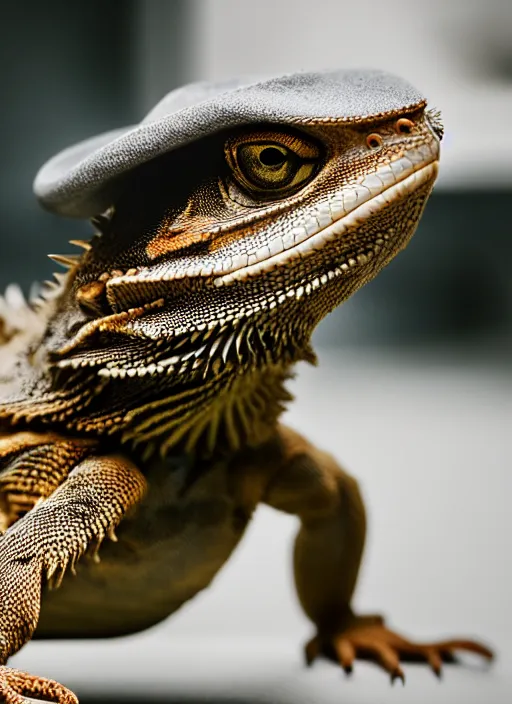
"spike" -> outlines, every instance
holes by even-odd
[[[246,343],[248,350],[253,357],[257,356],[254,348],[252,344],[251,337],[254,331],[254,327],[252,326],[247,328],[246,341]]]
[[[243,327],[239,331],[236,337],[235,343],[236,351],[237,356],[239,361],[241,361],[241,348],[244,337],[243,338],[244,332],[245,332]]]
[[[217,350],[222,342],[222,337],[219,336],[217,339],[215,339],[209,351],[209,357],[213,357],[217,351]]]
[[[29,294],[29,301],[33,301],[33,300],[38,298],[41,292],[42,286],[39,282],[33,282],[30,287]]]
[[[263,338],[263,333],[259,326],[256,326],[255,329],[257,333],[259,340],[264,351],[265,349],[266,351],[266,346],[264,336]]]
[[[6,304],[13,310],[19,310],[23,309],[26,305],[26,301],[23,292],[18,284],[11,283],[7,285],[4,296]]]
[[[69,268],[74,266],[79,262],[79,257],[72,255],[59,255],[49,254],[48,257],[52,260],[64,267]]]
[[[235,336],[235,332],[233,332],[229,337],[222,351],[222,358],[225,364],[228,360],[229,350],[234,340]]]
[[[92,246],[89,241],[83,240],[76,240],[74,239],[69,241],[70,244],[88,251],[90,250]]]
[[[62,583],[63,579],[65,575],[67,565],[63,565],[60,570],[60,572],[56,575],[52,581],[52,589],[59,589]]]
[[[215,321],[203,334],[203,340],[207,340],[214,332],[217,325],[217,324]]]
[[[36,298],[38,299],[33,299],[31,302],[32,307],[36,312],[40,310],[45,304],[45,300],[41,298]]]
[[[66,280],[66,274],[59,272],[55,272],[53,275],[59,285],[63,285]]]
[[[144,451],[143,452],[142,457],[143,461],[148,461],[151,457],[154,451],[154,447],[153,444],[148,442]]]
[[[93,226],[99,230],[102,234],[106,231],[107,227],[110,223],[109,218],[103,215],[99,215],[91,218],[91,222]]]
[[[52,579],[54,576],[58,568],[58,564],[56,561],[52,561],[49,566],[46,573],[46,577],[48,584],[49,582],[50,590],[52,587]]]

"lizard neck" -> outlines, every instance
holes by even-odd
[[[145,460],[157,451],[162,455],[185,452],[200,457],[210,457],[235,453],[243,447],[260,445],[265,442],[274,434],[278,418],[292,397],[285,387],[285,382],[291,375],[289,370],[275,365],[240,374],[228,369],[223,374],[199,386],[180,390],[157,401],[151,401],[129,414],[123,438],[132,442],[136,451],[142,451]]]
[[[277,316],[276,312],[269,318],[261,315],[258,319],[243,321],[236,327],[203,332],[205,339],[192,335],[176,342],[177,348],[166,349],[164,345],[148,349],[145,356],[137,355],[146,365],[143,375],[130,375],[124,367],[123,347],[116,354],[115,359],[120,369],[108,367],[109,375],[98,375],[94,357],[89,367],[74,363],[63,368],[52,365],[46,348],[61,345],[62,330],[71,323],[63,314],[51,319],[45,347],[40,344],[41,359],[22,355],[25,365],[24,384],[16,387],[7,404],[0,404],[0,422],[11,422],[14,416],[21,425],[37,426],[49,424],[75,434],[122,441],[125,446],[146,458],[155,453],[166,455],[184,453],[205,458],[221,456],[264,443],[274,434],[278,419],[291,397],[284,387],[295,361],[304,360],[315,364],[316,358],[309,344],[309,322],[292,320],[287,327],[282,316],[280,329],[276,324]],[[176,369],[172,370],[160,360],[171,356]],[[135,362],[129,347],[126,363]],[[109,349],[99,348],[97,353],[100,358]],[[207,361],[196,369],[197,360],[203,358]]]
[[[237,452],[243,447],[261,445],[274,434],[278,418],[292,397],[285,387],[285,382],[290,378],[293,365],[300,359],[316,365],[316,357],[306,336],[279,334],[269,322],[262,319],[259,326],[256,321],[250,330],[258,329],[253,336],[248,332],[235,343],[228,343],[236,334],[228,332],[225,337],[213,337],[207,350],[209,364],[199,368],[199,373],[178,374],[175,384],[160,393],[148,382],[146,402],[141,403],[124,417],[122,438],[136,445],[142,445],[149,455],[157,448],[162,456],[181,451],[201,457],[209,457]],[[153,379],[155,384],[162,384],[157,372]],[[192,359],[188,351],[184,356],[189,364]],[[222,350],[229,354],[218,354]],[[211,373],[204,373],[211,367]]]

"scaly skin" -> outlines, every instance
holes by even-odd
[[[295,575],[299,598],[317,633],[306,649],[308,663],[322,653],[349,671],[356,657],[372,657],[394,678],[404,678],[399,659],[424,659],[437,674],[458,648],[492,656],[484,646],[464,640],[418,645],[386,629],[381,618],[355,615],[350,607],[364,545],[365,511],[356,482],[330,457],[278,422],[289,395],[283,386],[297,360],[316,361],[309,342],[314,327],[329,312],[377,274],[407,244],[416,227],[436,177],[441,129],[439,120],[420,103],[401,112],[332,123],[311,120],[295,126],[253,126],[217,133],[139,167],[126,179],[112,210],[94,221],[98,231],[80,257],[55,257],[70,270],[46,290],[39,306],[12,312],[4,301],[0,333],[0,525],[6,531],[0,538],[0,696],[9,704],[19,704],[29,695],[64,703],[77,699],[61,685],[7,668],[7,659],[32,637],[105,637],[138,631],[160,621],[209,584],[234,549],[259,501],[300,517],[301,525],[295,548]],[[94,559],[76,563],[87,552]]]

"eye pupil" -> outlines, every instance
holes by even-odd
[[[262,165],[272,167],[276,167],[281,166],[285,163],[286,159],[286,155],[284,154],[278,149],[274,147],[266,147],[261,151],[259,155],[259,159]]]

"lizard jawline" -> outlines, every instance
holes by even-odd
[[[437,175],[438,167],[438,161],[434,160],[422,166],[400,181],[385,189],[369,200],[355,208],[346,215],[298,244],[279,253],[253,264],[235,270],[213,280],[214,285],[218,287],[229,285],[235,281],[241,281],[271,271],[288,263],[292,260],[306,257],[321,249],[328,242],[339,237],[346,231],[392,203],[396,200],[412,192],[429,181],[433,184]]]

